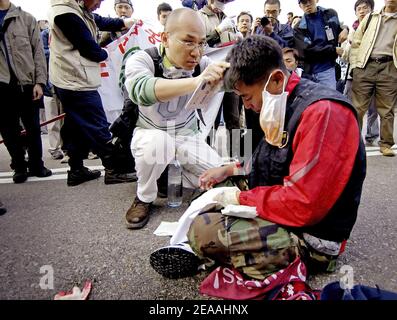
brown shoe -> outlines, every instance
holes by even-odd
[[[394,157],[395,155],[394,151],[390,148],[386,147],[380,147],[380,151],[383,155],[384,156],[390,157]]]
[[[127,228],[132,229],[138,229],[142,228],[146,225],[149,220],[151,205],[151,203],[147,203],[143,202],[137,197],[136,197],[130,208],[128,210],[126,214],[126,220]]]

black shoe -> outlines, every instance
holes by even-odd
[[[52,171],[43,166],[43,167],[37,170],[29,170],[28,176],[29,174],[29,176],[44,177],[48,177],[52,175]]]
[[[85,167],[82,168],[77,170],[72,170],[67,172],[67,185],[70,186],[76,186],[87,181],[93,180],[98,178],[101,176],[101,172],[98,170],[91,170]]]
[[[168,189],[168,165],[165,170],[163,172],[160,177],[157,181],[157,185],[158,191],[157,196],[160,198],[166,198],[168,197],[167,193],[168,195],[167,187]]]
[[[127,183],[137,181],[137,177],[135,172],[133,173],[123,173],[117,172],[114,170],[109,169],[105,169],[104,183],[107,184],[112,184]]]
[[[199,267],[201,263],[197,255],[190,251],[185,249],[185,245],[176,245],[174,246],[169,246],[161,248],[153,252],[150,256],[150,263],[153,269],[157,272],[163,276],[167,278],[175,279],[194,276],[199,272]]]
[[[22,170],[16,169],[14,173],[13,178],[14,183],[22,183],[26,181],[28,177],[27,170],[25,169]]]
[[[2,202],[0,200],[0,215],[2,215],[6,213],[7,211]]]

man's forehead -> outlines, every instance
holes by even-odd
[[[274,11],[274,10],[278,10],[280,9],[278,4],[266,4],[265,6],[265,10]]]

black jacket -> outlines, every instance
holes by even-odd
[[[333,40],[327,42],[326,46],[314,45],[307,25],[306,15],[303,16],[299,24],[296,25],[294,29],[295,47],[297,49],[302,60],[305,73],[312,74],[312,69],[314,64],[330,61],[336,61],[337,56],[336,49],[338,46],[338,39],[339,35],[342,30],[340,24],[337,12],[332,9],[325,9],[321,7],[317,9],[323,12],[324,22],[326,27],[328,26],[332,31],[334,36]]]

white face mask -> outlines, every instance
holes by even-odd
[[[163,76],[168,79],[177,79],[193,77],[192,76],[195,70],[188,70],[177,68],[174,66],[167,68],[162,64],[161,64],[163,71]]]
[[[267,87],[272,76],[272,73],[268,80],[262,93],[262,97],[263,101],[262,107],[259,119],[261,127],[265,135],[265,140],[270,144],[277,147],[281,148],[286,145],[287,141],[283,141],[284,133],[284,128],[286,109],[288,94],[285,90],[286,84],[286,79],[285,77],[283,92],[280,94],[275,95],[268,92]]]

